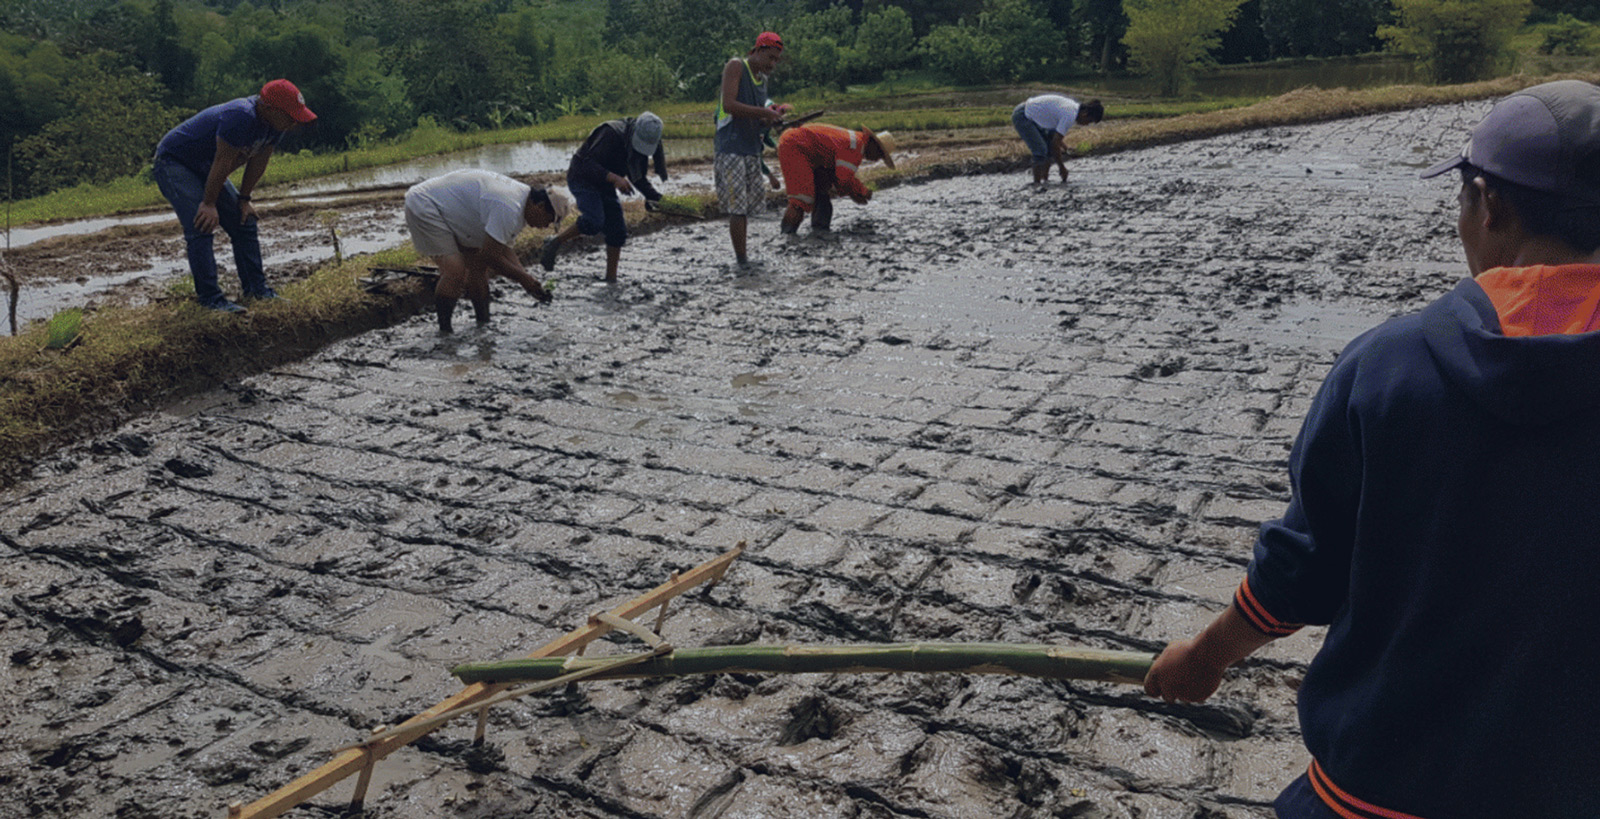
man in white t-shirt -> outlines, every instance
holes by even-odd
[[[1012,118],[1013,126],[1031,151],[1034,184],[1042,184],[1048,180],[1049,165],[1052,160],[1058,165],[1062,183],[1067,181],[1068,173],[1062,154],[1064,135],[1076,124],[1088,125],[1103,120],[1104,108],[1098,98],[1082,104],[1068,97],[1048,94],[1033,97],[1015,106]]]
[[[546,227],[559,222],[571,208],[571,198],[561,189],[537,189],[501,174],[485,170],[469,169],[450,172],[412,186],[405,195],[406,222],[418,255],[432,257],[441,274],[435,288],[435,304],[441,333],[452,333],[451,317],[456,303],[464,292],[472,302],[479,325],[489,321],[489,270],[513,280],[544,304],[553,298],[536,279],[529,275],[511,245],[524,226]]]

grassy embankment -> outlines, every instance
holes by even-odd
[[[81,338],[65,350],[47,349],[48,329],[38,322],[18,336],[0,339],[0,484],[17,475],[30,458],[78,436],[106,429],[141,409],[297,358],[331,341],[409,316],[426,303],[427,294],[371,295],[352,283],[370,265],[408,266],[417,260],[408,246],[324,266],[307,279],[281,288],[289,302],[259,306],[244,316],[220,315],[178,299],[137,308],[100,310],[83,316]],[[1251,105],[1144,119],[1116,119],[1084,131],[1073,147],[1080,153],[1105,153],[1263,127],[1306,123],[1502,95],[1541,80],[1527,76],[1451,87],[1400,86],[1359,91],[1298,91]],[[900,131],[905,145],[918,153],[892,172],[879,167],[868,179],[881,188],[911,180],[1021,169],[1027,161],[1022,147],[1002,137],[1009,126],[1009,108],[996,115],[994,106],[897,108],[879,99],[877,110],[860,110],[862,121]],[[586,132],[587,124],[568,124],[566,132],[516,130],[518,140]],[[631,212],[645,230],[672,223],[673,217]],[[526,230],[517,245],[526,258],[545,233]],[[964,129],[994,129],[994,136],[963,141]],[[687,201],[689,208],[706,207],[705,201]]]

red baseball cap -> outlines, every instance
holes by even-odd
[[[772,47],[780,50],[784,50],[784,44],[780,36],[773,32],[762,32],[757,39],[754,48]]]
[[[303,96],[294,84],[286,79],[276,79],[265,84],[259,94],[262,101],[289,114],[296,121],[302,124],[310,123],[318,116],[307,107]]]

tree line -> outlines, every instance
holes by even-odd
[[[82,183],[97,184],[141,171],[164,131],[202,107],[255,92],[266,78],[289,77],[320,115],[316,127],[296,135],[294,146],[318,150],[358,147],[402,135],[423,123],[465,130],[527,124],[573,113],[632,110],[658,100],[712,100],[724,59],[743,52],[759,30],[779,30],[790,47],[773,83],[786,94],[809,88],[833,90],[917,75],[962,85],[1067,81],[1099,74],[1132,71],[1154,75],[1166,93],[1176,93],[1197,65],[1367,53],[1387,47],[1417,55],[1439,80],[1456,81],[1487,71],[1529,14],[1566,25],[1560,49],[1586,49],[1600,12],[1600,0],[838,0],[256,0],[0,0],[0,144],[8,152],[10,197],[23,198]]]

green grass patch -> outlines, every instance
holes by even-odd
[[[45,349],[58,350],[67,348],[80,338],[83,315],[83,309],[71,308],[58,313],[46,322],[46,332]]]
[[[280,288],[287,300],[257,303],[244,315],[227,314],[202,308],[188,296],[139,307],[65,311],[48,322],[35,322],[18,335],[0,339],[0,473],[11,474],[24,457],[80,434],[107,428],[140,408],[300,357],[332,340],[393,321],[397,310],[407,316],[417,308],[399,306],[394,296],[371,296],[353,283],[371,265],[408,266],[417,260],[408,247],[325,266],[308,278]]]

